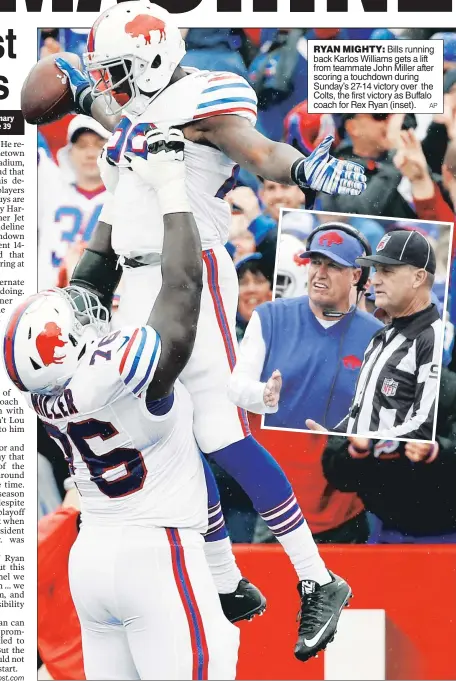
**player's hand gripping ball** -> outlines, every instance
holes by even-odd
[[[21,92],[21,108],[24,118],[28,123],[37,125],[54,121],[73,111],[75,106],[73,94],[68,76],[59,69],[55,63],[56,57],[63,57],[66,61],[77,69],[81,68],[80,59],[75,53],[63,52],[58,55],[52,54],[40,60],[32,69],[25,80]]]

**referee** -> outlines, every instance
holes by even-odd
[[[388,233],[381,239],[374,255],[358,257],[356,261],[361,266],[372,265],[376,268],[372,280],[376,305],[387,313],[390,323],[374,335],[365,353],[356,388],[355,396],[348,414],[334,430],[340,432],[381,437],[431,440],[432,436],[441,354],[442,323],[435,305],[430,302],[436,264],[435,254],[428,240],[416,230],[396,230]],[[325,430],[313,421],[306,421],[307,426],[312,430]]]

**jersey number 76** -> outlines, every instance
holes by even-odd
[[[91,479],[97,486],[102,493],[111,498],[117,498],[127,496],[140,490],[143,486],[147,473],[146,467],[141,453],[138,449],[119,447],[111,450],[105,454],[100,455],[94,454],[87,441],[98,436],[105,442],[119,433],[111,423],[91,418],[85,421],[69,423],[67,429],[67,434],[63,433],[53,424],[44,423],[47,433],[60,444],[72,474],[74,474],[74,458],[73,447],[76,447],[90,472]],[[109,472],[122,466],[125,474],[110,479]]]

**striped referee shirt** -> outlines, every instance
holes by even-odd
[[[442,350],[441,343],[443,328],[436,306],[432,304],[427,308],[411,316],[398,318],[375,334],[366,350],[357,383],[355,395],[348,415],[335,429],[350,434],[369,434],[375,437],[404,438],[431,440],[435,413],[435,404],[438,388],[438,376]]]

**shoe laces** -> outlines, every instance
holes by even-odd
[[[296,620],[299,622],[299,635],[313,631],[321,622],[324,611],[324,595],[319,588],[315,592],[304,595],[301,607]]]

